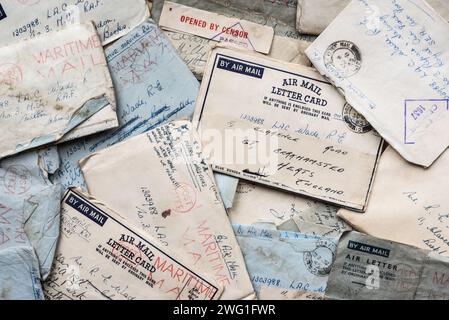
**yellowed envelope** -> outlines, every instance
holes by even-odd
[[[112,82],[101,43],[93,24],[80,24],[55,32],[0,48],[0,124],[3,130],[3,135],[0,145],[0,157],[12,155],[33,148],[57,141],[69,134],[68,139],[94,133],[115,126],[117,122],[115,111],[115,99]],[[104,109],[106,114],[106,125],[103,116],[98,119],[92,119],[90,123],[82,124],[88,119]],[[80,124],[85,126],[80,129]]]
[[[150,16],[150,12],[145,0],[135,0],[126,2],[126,10],[123,10],[123,0],[88,1],[70,0],[62,2],[58,0],[19,0],[15,1],[5,1],[1,3],[5,14],[3,19],[0,15],[0,43],[5,44],[13,42],[22,39],[30,39],[42,34],[57,30],[69,24],[75,23],[82,23],[94,21],[101,40],[104,45],[109,43],[121,37],[140,24]]]
[[[360,214],[341,209],[337,215],[358,230],[377,237],[407,244],[421,248],[431,250],[443,255],[449,256],[449,200],[447,194],[447,190],[449,186],[448,176],[449,160],[449,152],[445,152],[430,169],[424,169],[418,166],[411,165],[402,159],[399,154],[390,147],[382,155],[370,200],[365,214]]]
[[[357,114],[332,85],[311,68],[282,62],[236,49],[216,48],[210,55],[197,102],[193,122],[198,125],[205,148],[215,171],[243,179],[363,211],[382,145],[382,140],[365,120]]]
[[[96,200],[78,190],[69,190],[62,199],[61,216],[61,233],[51,274],[44,284],[44,294],[48,300],[90,300],[94,299],[123,300],[161,299],[172,300],[211,300],[219,298],[222,288],[199,268],[186,263],[185,255],[163,246],[161,242],[148,235]]]
[[[126,214],[125,218],[151,234],[171,248],[176,248],[188,256],[188,260],[193,266],[206,264],[207,270],[224,289],[222,299],[240,299],[253,297],[254,293],[242,255],[215,184],[212,171],[202,155],[200,143],[189,122],[175,122],[158,128],[90,156],[79,162],[90,193],[104,201],[113,209]]]
[[[449,133],[447,125],[449,110],[449,72],[447,66],[449,62],[449,41],[446,35],[449,31],[449,24],[424,0],[401,0],[393,1],[353,0],[305,52],[320,73],[325,74],[344,95],[349,103],[368,120],[384,139],[408,161],[428,168],[449,145]]]

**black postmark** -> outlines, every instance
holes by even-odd
[[[0,20],[2,20],[6,18],[7,16],[0,2]]]
[[[373,129],[370,123],[366,120],[364,116],[357,112],[350,104],[346,103],[343,108],[343,110],[342,115],[345,122],[348,126],[350,130],[356,133],[365,133],[369,132]]]
[[[326,276],[330,273],[335,257],[336,247],[335,243],[328,240],[318,240],[316,246],[315,250],[304,252],[304,263],[308,271],[317,276]]]
[[[361,67],[362,59],[361,53],[358,47],[353,43],[349,41],[342,40],[332,43],[327,49],[324,54],[324,59],[325,67],[329,70],[334,70],[338,71],[341,76],[345,78],[350,77],[354,75],[359,71]]]

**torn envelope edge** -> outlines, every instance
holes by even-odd
[[[205,271],[195,271],[191,268],[187,267],[177,250],[170,249],[166,248],[162,249],[162,244],[157,240],[135,226],[118,213],[109,208],[108,206],[88,194],[83,192],[81,188],[69,188],[63,196],[61,203],[61,207],[65,205],[65,201],[70,195],[74,195],[90,205],[99,212],[112,220],[124,228],[135,234],[139,237],[144,240],[156,250],[190,272],[198,278],[207,283],[216,290],[216,291],[210,300],[218,300],[222,294],[224,289],[207,275],[207,278],[198,274],[198,272],[203,273]]]
[[[39,137],[35,137],[29,141],[25,141],[17,145],[16,145],[15,149],[6,151],[0,154],[0,158],[13,155],[27,150],[32,149],[50,144],[56,142],[92,116],[110,104],[105,94],[102,95],[102,96],[91,99],[83,104],[80,108],[73,113],[71,118],[62,132],[55,132],[44,135]]]
[[[169,1],[165,1],[159,21],[159,26],[164,30],[187,33],[191,34],[214,41],[220,41],[218,38],[228,30],[235,27],[241,29],[239,33],[249,44],[252,50],[267,54],[270,52],[274,37],[274,28],[261,25],[250,21],[234,18],[208,11],[198,9]],[[201,25],[198,30],[193,30],[185,19],[184,23],[181,18],[188,19],[194,19],[195,16],[202,19],[196,19]],[[218,29],[220,26],[220,32],[210,29],[213,25]],[[234,37],[232,34],[226,39]],[[184,12],[189,13],[184,16]],[[224,40],[226,43],[228,40]]]

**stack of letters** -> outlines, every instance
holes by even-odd
[[[84,300],[89,299],[133,300],[137,299],[196,300],[449,299],[449,150],[449,3],[444,0],[227,0],[126,0],[80,1],[0,0],[0,299]]]

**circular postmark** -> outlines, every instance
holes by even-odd
[[[17,0],[20,4],[30,6],[37,4],[42,0]]]
[[[345,122],[348,126],[350,130],[356,133],[365,133],[369,132],[373,129],[370,123],[366,120],[364,116],[357,112],[350,104],[346,103],[343,108],[343,110],[342,115]]]
[[[23,79],[23,76],[21,68],[15,64],[11,63],[2,63],[4,64],[0,64],[0,85],[6,85],[10,87],[13,87],[20,83]]]
[[[29,170],[25,166],[21,165],[11,165],[7,170],[4,176],[3,182],[5,190],[10,194],[21,195],[25,193],[30,189],[31,185],[30,180],[31,174]]]
[[[177,187],[175,191],[176,197],[176,204],[173,210],[179,213],[185,213],[189,212],[195,207],[197,199],[197,194],[195,189],[191,186],[185,183],[180,183],[178,187]]]
[[[334,259],[335,259],[336,246],[333,242],[326,240],[318,240],[316,247],[313,251],[309,251],[304,253],[304,262],[306,267],[308,271],[317,276],[326,276],[330,273]]]
[[[361,53],[357,46],[353,43],[349,41],[342,40],[332,43],[327,49],[324,54],[324,61],[325,65],[328,70],[335,69],[339,72],[341,76],[345,78],[350,77],[354,75],[360,70],[361,66]]]

